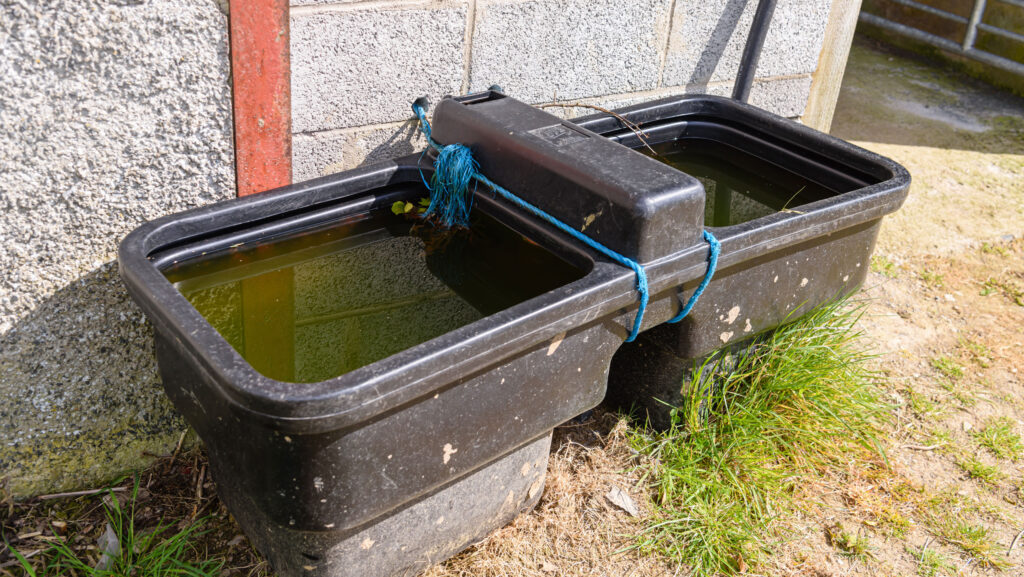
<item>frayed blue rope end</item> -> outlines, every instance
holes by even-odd
[[[426,98],[420,98],[413,103],[412,107],[421,124],[421,130],[432,147],[438,151],[438,155],[434,162],[434,172],[429,183],[424,180],[430,192],[430,203],[423,217],[435,217],[445,228],[458,227],[468,227],[473,196],[468,187],[478,172],[479,166],[468,147],[460,144],[441,146],[432,139],[432,131],[424,109],[426,102]]]
[[[430,194],[430,203],[424,215],[426,217],[434,216],[446,227],[468,227],[473,195],[469,188],[474,175],[478,170],[479,166],[468,147],[460,144],[443,146],[434,162],[434,173],[431,179]]]

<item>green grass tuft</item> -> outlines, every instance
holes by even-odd
[[[982,342],[970,339],[961,338],[960,343],[962,347],[968,354],[972,361],[982,368],[989,368],[994,356],[991,350]]]
[[[1008,247],[998,244],[983,242],[980,249],[983,254],[994,254],[1003,257],[1010,257],[1011,251]]]
[[[962,366],[950,357],[944,356],[934,358],[931,362],[932,367],[949,379],[958,380],[964,376],[964,370]]]
[[[972,455],[958,461],[958,465],[972,477],[981,481],[988,483],[993,483],[1005,477],[998,466],[985,464]]]
[[[142,528],[135,525],[135,499],[138,489],[137,483],[127,508],[122,505],[112,490],[104,505],[108,526],[116,537],[116,545],[106,547],[107,552],[84,552],[62,539],[55,540],[49,549],[40,554],[42,561],[34,565],[11,548],[11,550],[26,577],[214,577],[219,576],[223,563],[220,559],[194,560],[201,556],[193,549],[192,542],[202,534],[203,519],[177,532],[174,524],[162,522],[153,527]]]
[[[667,431],[633,430],[631,440],[635,448],[648,457],[646,475],[657,491],[656,522],[637,536],[636,547],[643,551],[662,554],[682,565],[688,565],[695,576],[733,574],[759,560],[778,531],[774,523],[778,516],[792,510],[794,482],[819,476],[823,468],[848,462],[858,454],[869,460],[884,456],[874,437],[889,411],[873,384],[874,375],[865,365],[869,357],[858,346],[859,333],[854,327],[862,308],[839,303],[818,309],[762,338],[738,358],[734,371],[715,375],[711,360],[695,371],[688,390],[696,392],[673,412],[673,423]]]
[[[897,278],[899,274],[896,264],[884,256],[878,255],[871,256],[870,269],[873,271],[889,278]]]
[[[910,409],[920,417],[937,416],[941,416],[947,412],[947,405],[939,403],[934,401],[926,395],[919,393],[910,386],[906,391]]]
[[[842,555],[861,560],[866,560],[871,554],[871,547],[869,539],[864,535],[843,530],[840,530],[830,535],[832,543],[840,550]]]
[[[1011,280],[997,279],[989,277],[984,283],[982,290],[978,293],[982,296],[988,296],[994,293],[1000,293],[1017,305],[1024,307],[1024,290]]]
[[[955,574],[956,567],[948,558],[946,555],[935,549],[924,548],[920,551],[907,550],[918,559],[917,574],[922,577],[936,577],[940,575]]]
[[[1005,417],[991,420],[981,430],[973,435],[980,445],[990,450],[995,456],[1005,459],[1018,460],[1024,453],[1024,445],[1020,436],[1015,432],[1014,421]]]
[[[951,519],[940,527],[940,536],[948,542],[957,546],[976,560],[980,566],[1002,569],[1009,567],[1010,563],[997,547],[987,528],[958,519]]]
[[[875,517],[880,524],[883,531],[890,536],[900,539],[904,539],[913,525],[911,521],[905,517],[903,513],[894,507],[890,506],[884,506],[875,512]]]
[[[927,445],[939,445],[941,451],[946,452],[956,446],[956,441],[952,434],[948,429],[940,428],[932,428],[929,432]]]
[[[944,288],[944,276],[926,268],[919,273],[919,277],[925,284],[927,286],[931,288]]]

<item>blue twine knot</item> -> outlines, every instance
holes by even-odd
[[[624,342],[633,342],[639,333],[649,300],[649,289],[646,271],[639,263],[601,244],[566,224],[552,215],[517,196],[479,172],[479,166],[468,147],[458,144],[443,146],[433,140],[431,127],[424,109],[423,98],[413,103],[412,108],[420,122],[420,129],[431,147],[440,152],[434,163],[434,173],[429,184],[420,174],[431,193],[431,202],[425,214],[436,214],[446,226],[468,226],[468,217],[472,204],[472,196],[468,189],[470,180],[484,184],[506,200],[540,218],[560,230],[616,262],[633,270],[636,276],[636,287],[639,297],[639,306],[630,332]],[[668,322],[677,322],[687,315],[710,281],[717,263],[719,243],[710,232],[704,230],[704,237],[711,246],[708,269],[702,282],[679,314]]]
[[[468,227],[473,195],[469,191],[469,186],[479,168],[477,161],[473,158],[471,150],[462,144],[453,144],[442,147],[434,163],[434,171],[429,188],[430,192],[430,203],[423,216],[436,216],[445,227]]]

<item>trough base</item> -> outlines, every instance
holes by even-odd
[[[370,577],[413,576],[463,550],[514,519],[518,515],[535,507],[543,491],[551,442],[551,431],[544,436],[526,444],[503,457],[423,498],[365,526],[346,531],[302,532],[276,524],[237,494],[228,493],[220,496],[253,543],[281,577]],[[229,471],[220,476],[214,467],[214,478],[229,478]]]
[[[685,400],[697,394],[706,396],[702,403],[706,403],[715,393],[714,384],[706,385],[706,380],[727,374],[735,369],[738,358],[745,353],[755,339],[749,339],[732,345],[699,359],[688,358],[679,355],[659,338],[643,333],[629,346],[623,346],[613,359],[610,372],[608,394],[604,402],[605,406],[613,410],[629,414],[640,423],[646,422],[649,426],[657,430],[667,430],[671,426],[673,410],[682,406]],[[700,383],[693,383],[693,375],[704,367]],[[704,404],[700,407],[702,418],[706,418]]]

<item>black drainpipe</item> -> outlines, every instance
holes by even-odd
[[[759,0],[751,27],[747,38],[733,91],[732,98],[741,102],[747,102],[756,72],[758,62],[776,4],[776,0]]]

